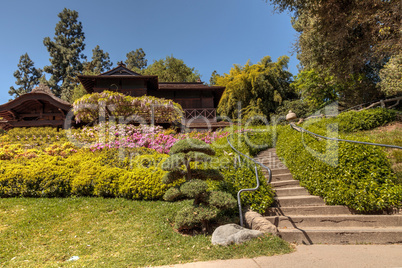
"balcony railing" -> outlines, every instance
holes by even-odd
[[[196,108],[194,109],[184,109],[185,117],[186,120],[192,119],[195,120],[197,119],[204,120],[206,119],[210,121],[216,121],[216,109],[214,108]]]

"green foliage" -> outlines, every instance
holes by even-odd
[[[183,60],[174,58],[173,56],[167,56],[166,59],[162,59],[155,61],[145,69],[141,73],[145,75],[154,75],[158,76],[159,82],[197,82],[200,78],[198,71],[193,68],[188,67]]]
[[[38,127],[36,128],[14,128],[9,130],[6,135],[0,136],[0,142],[4,142],[10,144],[18,144],[26,146],[38,148],[50,146],[54,143],[64,143],[68,142],[64,130],[58,130],[57,128],[49,127]]]
[[[394,22],[400,20],[401,1],[395,0],[386,1],[372,0],[362,1],[358,0],[342,1],[333,0],[317,1],[271,0],[281,11],[288,9],[296,13],[292,20],[295,30],[299,32],[296,48],[298,52],[298,58],[304,70],[316,69],[320,71],[323,80],[330,74],[335,79],[336,83],[344,87],[343,94],[339,98],[346,106],[351,106],[381,98],[381,93],[376,86],[379,80],[379,73],[384,62],[401,51],[399,24]]]
[[[69,101],[70,103],[74,103],[77,100],[81,98],[87,94],[89,94],[88,93],[82,84],[80,83],[81,84],[77,85],[73,88],[71,96]]]
[[[391,57],[387,63],[380,71],[380,75],[381,81],[379,84],[382,92],[389,96],[398,94],[402,94],[402,52]]]
[[[217,77],[221,76],[216,72],[218,71],[214,70],[211,75],[210,79],[209,83],[210,81],[209,85],[212,86],[216,85],[216,81]]]
[[[344,142],[335,142],[317,139],[307,134],[302,134],[287,126],[280,129],[279,137],[277,143],[277,154],[285,160],[295,179],[299,180],[301,185],[307,188],[310,193],[323,197],[327,204],[334,205],[344,205],[359,212],[373,212],[400,206],[402,199],[402,186],[397,186],[393,183],[395,176],[391,169],[390,163],[382,149],[378,147]],[[357,126],[345,123],[344,119],[339,121],[339,130],[344,131],[353,131],[361,128],[366,129],[374,127],[371,117],[373,113],[382,113],[375,111],[366,111],[354,114],[353,121],[364,121]],[[323,119],[314,123],[309,123],[308,129],[315,133],[328,136],[326,126],[334,123],[336,119]],[[341,133],[340,138],[355,140],[363,140],[354,136],[347,136]],[[350,115],[346,113],[339,116],[344,118]]]
[[[147,60],[145,57],[146,55],[142,48],[140,48],[126,54],[127,59],[126,60],[125,62],[128,68],[136,72],[138,72],[146,68],[147,64]]]
[[[216,85],[226,87],[218,106],[218,112],[223,116],[227,116],[231,118],[238,118],[238,102],[240,102],[244,113],[243,117],[250,117],[249,113],[254,113],[251,115],[262,115],[268,118],[270,113],[274,112],[278,105],[284,100],[288,99],[294,95],[289,86],[291,77],[290,73],[286,71],[289,58],[285,56],[279,58],[277,62],[273,62],[269,56],[265,56],[259,63],[251,65],[248,61],[245,66],[235,65],[230,71],[230,73],[222,76],[215,76]]]
[[[335,82],[334,81],[334,77],[329,75],[325,76],[320,73],[314,69],[310,69],[308,70],[304,70],[297,75],[294,82],[290,86],[297,92],[310,108],[314,110],[321,108],[326,105],[338,100],[340,94],[343,90],[343,87]]]
[[[219,160],[218,167],[224,178],[222,181],[208,182],[212,191],[216,190],[228,192],[234,197],[240,189],[251,188],[256,187],[256,181],[254,165],[250,160],[242,158],[241,163],[238,162],[237,157],[229,145],[226,138],[221,138],[212,143],[213,147],[216,151],[216,156]],[[256,155],[260,151],[272,147],[273,137],[270,131],[252,133],[236,134],[230,139],[233,146],[238,150],[245,154],[252,156]],[[241,199],[243,206],[249,206],[251,209],[260,213],[264,213],[270,206],[273,202],[274,192],[269,184],[265,183],[264,176],[261,167],[258,166],[258,173],[261,185],[257,191],[251,192],[242,192]]]
[[[181,193],[187,197],[191,199],[193,199],[201,196],[205,194],[207,194],[206,193],[208,189],[208,184],[204,181],[196,179],[193,179],[182,184],[180,188]]]
[[[315,110],[304,101],[300,99],[296,99],[298,100],[286,100],[276,109],[275,114],[277,116],[286,116],[290,110],[296,113],[297,117],[300,118],[304,118],[308,116]]]
[[[184,153],[186,154],[190,152],[199,152],[208,155],[214,155],[215,153],[213,149],[209,145],[202,141],[197,139],[191,138],[186,138],[188,139],[181,140],[176,143],[175,144],[171,149],[169,153],[171,155],[179,153]]]
[[[161,163],[166,159],[166,155],[155,153],[151,155],[137,155],[131,162],[126,159],[119,159],[118,151],[108,150],[100,152],[92,152],[83,150],[67,157],[63,157],[56,155],[43,155],[33,158],[20,158],[1,161],[0,174],[0,197],[24,196],[29,197],[49,197],[82,196],[121,197],[140,200],[154,200],[161,199],[165,192],[173,184],[163,184],[161,180],[165,173],[160,167]]]
[[[161,179],[165,183],[170,183],[175,182],[179,185],[178,180],[185,178],[185,182],[181,184],[180,188],[174,187],[165,194],[164,199],[168,201],[173,201],[181,197],[189,198],[194,200],[192,207],[188,208],[177,213],[175,220],[175,227],[180,231],[197,227],[201,227],[204,233],[208,231],[209,221],[217,217],[219,210],[209,203],[209,197],[210,193],[208,190],[209,186],[206,180],[224,180],[218,170],[211,168],[200,168],[201,163],[211,161],[211,156],[215,155],[215,151],[208,145],[204,142],[196,139],[188,138],[177,142],[171,147],[169,158],[161,165],[163,170],[170,171]],[[229,202],[221,206],[222,209],[229,209],[231,204],[235,204],[235,202]],[[229,194],[225,196],[234,201],[234,197]],[[217,198],[211,199],[216,200]]]
[[[180,231],[193,229],[199,226],[200,222],[204,224],[205,228],[207,228],[209,222],[216,218],[218,215],[218,209],[208,206],[201,205],[197,207],[190,206],[192,207],[187,207],[177,213],[175,219],[175,223],[174,227]]]
[[[167,100],[150,96],[135,97],[127,96],[121,93],[108,91],[102,91],[104,92],[88,94],[75,101],[73,105],[73,109],[77,122],[95,122],[102,114],[107,120],[111,117],[117,118],[122,117],[125,124],[126,123],[132,121],[144,123],[151,122],[152,120],[152,116],[153,114],[156,122],[180,122],[183,115],[183,111],[180,105],[170,100]]]
[[[60,19],[55,28],[55,36],[53,41],[48,37],[44,38],[43,42],[50,55],[50,61],[51,65],[44,67],[44,71],[52,75],[48,82],[48,84],[56,96],[61,97],[65,100],[70,100],[73,88],[78,84],[74,77],[82,71],[83,66],[80,60],[85,58],[83,51],[85,47],[84,40],[85,38],[83,30],[82,23],[78,21],[78,13],[79,12],[65,8],[57,15]]]
[[[339,114],[337,117],[321,121],[318,123],[323,129],[326,124],[338,124],[339,131],[346,133],[373,129],[377,127],[382,126],[395,120],[396,116],[395,111],[387,109],[379,108],[374,109],[370,109],[361,111],[350,111]]]
[[[18,80],[14,83],[20,87],[16,88],[11,85],[9,92],[8,92],[11,96],[15,95],[14,97],[16,98],[24,94],[31,92],[34,87],[39,84],[39,80],[42,75],[42,70],[34,67],[34,62],[30,58],[26,52],[25,54],[21,56],[18,65],[18,70],[13,73],[14,77]]]
[[[214,191],[213,190],[210,194],[209,199],[208,201],[211,206],[221,209],[230,209],[234,207],[236,207],[237,203],[235,199],[233,199],[231,194],[226,192]]]
[[[113,64],[110,60],[110,57],[108,52],[104,52],[98,45],[92,50],[93,55],[92,56],[92,61],[83,63],[83,70],[85,75],[98,75],[106,71],[110,70]]]
[[[182,197],[182,194],[179,188],[177,187],[170,187],[165,193],[163,197],[164,200],[167,201],[172,202],[177,200]]]

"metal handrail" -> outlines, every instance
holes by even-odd
[[[227,138],[228,143],[233,150],[239,155],[240,160],[240,156],[244,156],[246,158],[250,160],[254,163],[254,167],[255,171],[256,179],[257,186],[254,188],[243,189],[239,190],[237,194],[237,198],[239,210],[240,222],[240,224],[243,228],[244,224],[243,221],[243,217],[241,201],[241,193],[247,191],[256,191],[260,187],[260,183],[258,173],[257,164],[264,168],[268,171],[269,177],[266,183],[270,183],[272,179],[272,172],[270,168],[257,161],[254,159],[239,151],[231,144],[229,138],[235,133],[231,133]],[[251,132],[249,131],[242,131],[237,134],[240,134],[246,132]]]
[[[290,123],[290,126],[295,130],[299,129],[303,132],[309,133],[310,134],[324,139],[336,141],[340,141],[354,143],[368,145],[378,146],[391,148],[402,149],[402,147],[400,146],[393,145],[381,144],[366,142],[355,141],[343,139],[333,138],[328,137],[317,134],[307,130],[301,127],[297,126],[293,123]]]

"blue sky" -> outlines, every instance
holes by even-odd
[[[86,47],[84,52],[90,60],[93,48],[97,45],[110,55],[114,68],[118,61],[125,60],[128,52],[141,48],[145,51],[148,64],[170,55],[183,60],[188,66],[193,67],[202,75],[202,80],[208,82],[211,74],[215,69],[219,74],[228,73],[233,64],[245,64],[249,59],[253,64],[268,54],[274,60],[283,55],[290,56],[289,71],[296,75],[298,61],[292,53],[292,45],[296,39],[296,33],[291,26],[289,13],[278,14],[273,12],[274,7],[263,0],[135,0],[106,1],[72,0],[67,1],[53,0],[17,1],[2,1],[0,5],[0,27],[2,39],[0,43],[1,63],[0,79],[1,83],[0,104],[4,103],[12,97],[8,94],[9,86],[15,86],[14,72],[17,68],[20,56],[27,52],[38,69],[50,64],[49,55],[43,43],[45,37],[54,37],[54,28],[59,19],[57,15],[65,7],[79,12],[79,19],[83,25]]]

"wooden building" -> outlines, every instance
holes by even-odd
[[[199,82],[158,82],[158,76],[148,76],[139,74],[130,70],[121,62],[116,68],[98,75],[83,75],[77,76],[88,93],[101,92],[106,90],[124,93],[124,94],[136,97],[146,95],[161,98],[170,99],[180,104],[185,112],[184,116],[186,125],[190,124],[193,129],[198,123],[200,128],[205,128],[206,125],[213,128],[226,126],[226,124],[216,123],[216,109],[225,88],[218,86],[209,86]],[[0,106],[0,127],[4,129],[9,129],[15,127],[36,127],[47,126],[62,127],[67,114],[72,107],[71,104],[55,96],[48,87],[41,84],[28,93],[21,96]]]
[[[15,127],[40,127],[45,126],[62,127],[67,114],[72,107],[71,104],[55,96],[47,86],[41,84],[32,90],[32,92],[25,94],[0,106],[0,127],[6,130]]]
[[[128,69],[122,62],[117,67],[100,75],[90,76],[82,75],[78,77],[80,81],[88,93],[97,92],[101,92],[105,90],[120,92],[132,96],[140,96],[145,95],[154,96],[160,98],[171,99],[181,105],[185,113],[186,120],[203,122],[207,121],[216,122],[216,108],[225,88],[218,86],[208,86],[200,82],[158,82],[158,77],[141,75]]]

